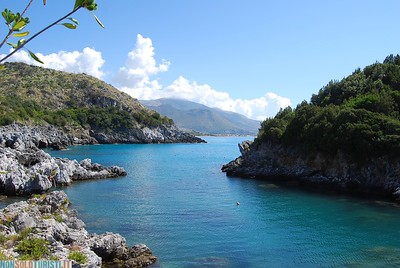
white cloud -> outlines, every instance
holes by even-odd
[[[33,59],[29,55],[27,51],[21,50],[17,52],[11,57],[9,61],[18,62],[24,62],[30,64],[63,71],[77,73],[85,73],[94,76],[98,78],[103,78],[104,74],[101,69],[105,62],[103,58],[101,53],[91,48],[85,47],[82,52],[75,51],[71,52],[61,51],[57,53],[53,53],[48,55],[44,55],[41,53],[34,53],[45,63],[43,64],[39,63]]]
[[[189,81],[185,77],[181,76],[174,81],[171,85],[164,87],[153,77],[160,73],[168,71],[170,63],[164,59],[160,64],[156,62],[154,48],[151,39],[138,34],[136,40],[136,44],[133,50],[128,53],[127,60],[125,66],[120,68],[113,80],[118,88],[136,98],[145,100],[161,98],[181,98],[200,103],[212,107],[216,107],[225,110],[239,113],[256,120],[263,120],[267,117],[273,117],[280,108],[284,108],[292,104],[290,100],[271,92],[266,93],[264,96],[256,99],[233,99],[228,93],[216,90],[207,84],[199,84],[194,81]],[[45,63],[43,64],[38,63],[31,58],[27,52],[23,51],[17,52],[9,61],[20,61],[49,68],[70,72],[90,74],[101,79],[105,76],[101,69],[105,62],[101,53],[91,48],[84,48],[82,52],[75,51],[71,52],[67,52],[63,51],[46,55],[39,53],[35,54]]]
[[[159,73],[168,71],[170,62],[163,60],[161,64],[157,65],[154,55],[155,55],[151,38],[145,38],[139,34],[137,36],[135,48],[128,54],[128,58],[124,67],[121,67],[113,80],[120,89],[133,96],[140,95],[139,92],[144,94],[149,91],[157,90],[161,88],[157,80],[150,80],[150,77]]]
[[[169,63],[163,59],[162,63],[157,65],[154,55],[154,48],[150,38],[144,38],[139,34],[137,38],[135,49],[128,53],[128,58],[125,66],[120,68],[118,74],[114,77],[114,81],[121,90],[129,94],[135,98],[145,100],[161,98],[181,98],[196,102],[212,107],[216,107],[228,111],[236,112],[257,120],[264,120],[265,118],[274,116],[280,109],[291,105],[290,99],[282,97],[270,91],[260,98],[247,100],[245,99],[232,99],[228,93],[215,90],[206,84],[199,84],[194,81],[192,82],[181,76],[168,86],[162,87],[157,80],[151,80],[151,77],[159,73],[168,71]]]

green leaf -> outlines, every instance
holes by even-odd
[[[78,20],[75,19],[71,17],[69,18],[67,18],[76,24],[76,25],[80,25],[79,24]]]
[[[85,1],[86,0],[77,0],[75,1],[74,10],[77,8],[82,6]]]
[[[25,39],[20,39],[18,42],[17,47],[22,47],[26,41]]]
[[[103,24],[94,13],[92,13],[95,19],[99,25],[103,28],[105,28],[105,26]]]
[[[19,46],[18,45],[14,43],[8,42],[6,43],[15,49]]]
[[[93,2],[94,3],[88,4],[86,4],[85,7],[87,10],[92,11],[97,10],[97,4]]]
[[[6,67],[2,64],[0,64],[0,70],[4,70],[5,68]]]
[[[44,62],[37,57],[32,51],[28,50],[29,53],[32,58],[38,62],[44,64]]]
[[[8,11],[6,8],[2,13],[3,18],[8,22]]]
[[[23,37],[29,35],[29,31],[25,31],[27,32],[17,33],[13,34],[13,36],[18,37]]]
[[[14,25],[12,29],[15,31],[19,31],[23,29],[26,25],[26,22],[24,20],[20,20],[17,24]]]
[[[62,25],[70,29],[76,29],[77,27],[77,25],[70,23],[62,23]]]
[[[8,26],[14,21],[15,17],[15,15],[11,10],[5,9],[2,13],[3,18],[5,19],[6,23]]]

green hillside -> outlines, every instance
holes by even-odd
[[[305,151],[317,151],[332,154],[342,151],[359,159],[384,155],[400,155],[400,55],[390,55],[381,63],[375,63],[364,68],[355,70],[352,74],[339,81],[332,81],[319,90],[318,94],[313,95],[309,103],[305,101],[293,109],[289,107],[281,111],[273,118],[268,119],[263,122],[256,141],[257,143],[270,142],[298,148]]]
[[[73,74],[29,65],[22,63],[5,63],[5,69],[0,71],[0,125],[6,125],[16,121],[28,124],[37,124],[41,125],[50,124],[63,127],[68,126],[89,129],[94,129],[106,132],[119,131],[147,126],[172,125],[172,120],[146,108],[128,95],[119,91],[110,85],[94,77],[84,74]]]

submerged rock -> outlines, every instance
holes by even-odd
[[[0,211],[0,252],[10,259],[17,259],[28,253],[22,251],[21,243],[29,243],[24,241],[35,241],[46,246],[41,249],[41,254],[40,258],[47,259],[57,259],[62,260],[73,259],[72,254],[77,252],[83,257],[81,261],[74,260],[74,267],[143,267],[154,263],[157,259],[148,247],[143,244],[139,244],[130,248],[127,244],[125,238],[118,234],[111,233],[107,233],[99,235],[95,234],[90,234],[86,231],[84,222],[77,217],[77,212],[68,208],[70,204],[67,195],[62,191],[54,191],[50,193],[36,196],[26,201],[17,202],[10,205]]]

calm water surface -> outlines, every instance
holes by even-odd
[[[228,178],[220,170],[221,166],[239,155],[237,144],[247,138],[229,137],[206,137],[207,144],[116,145],[76,146],[67,151],[51,152],[53,156],[67,157],[73,159],[89,158],[101,164],[122,166],[129,172],[127,177],[77,183],[64,189],[86,225],[89,232],[102,233],[108,231],[117,232],[126,237],[129,244],[146,243],[160,259],[153,267],[400,267],[400,208],[393,204],[313,194],[280,187],[262,181]],[[240,206],[235,205],[239,200]]]

